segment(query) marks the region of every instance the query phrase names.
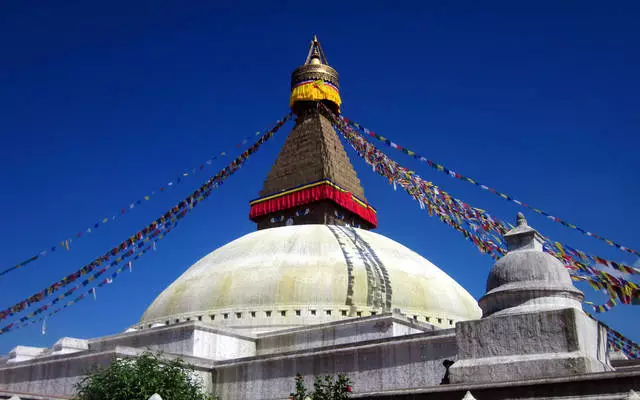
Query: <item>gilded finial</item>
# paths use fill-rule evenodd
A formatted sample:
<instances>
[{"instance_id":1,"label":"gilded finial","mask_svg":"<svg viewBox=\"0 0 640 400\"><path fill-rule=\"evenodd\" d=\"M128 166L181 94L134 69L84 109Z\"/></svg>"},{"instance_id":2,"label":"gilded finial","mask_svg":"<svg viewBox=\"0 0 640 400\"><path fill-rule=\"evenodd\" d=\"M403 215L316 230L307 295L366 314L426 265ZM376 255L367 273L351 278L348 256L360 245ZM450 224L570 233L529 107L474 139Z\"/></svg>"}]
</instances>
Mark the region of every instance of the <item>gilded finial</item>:
<instances>
[{"instance_id":1,"label":"gilded finial","mask_svg":"<svg viewBox=\"0 0 640 400\"><path fill-rule=\"evenodd\" d=\"M313 39L311 42L307 58L304 65L314 64L315 65L321 64L328 65L328 62L325 56L319 41L314 33Z\"/></svg>"},{"instance_id":2,"label":"gilded finial","mask_svg":"<svg viewBox=\"0 0 640 400\"><path fill-rule=\"evenodd\" d=\"M297 115L310 105L314 107L314 102L321 101L335 113L339 113L341 102L339 90L339 81L337 71L329 65L321 45L316 35L314 35L310 45L307 57L304 64L295 69L292 74L291 81L291 87L290 106Z\"/></svg>"}]
</instances>

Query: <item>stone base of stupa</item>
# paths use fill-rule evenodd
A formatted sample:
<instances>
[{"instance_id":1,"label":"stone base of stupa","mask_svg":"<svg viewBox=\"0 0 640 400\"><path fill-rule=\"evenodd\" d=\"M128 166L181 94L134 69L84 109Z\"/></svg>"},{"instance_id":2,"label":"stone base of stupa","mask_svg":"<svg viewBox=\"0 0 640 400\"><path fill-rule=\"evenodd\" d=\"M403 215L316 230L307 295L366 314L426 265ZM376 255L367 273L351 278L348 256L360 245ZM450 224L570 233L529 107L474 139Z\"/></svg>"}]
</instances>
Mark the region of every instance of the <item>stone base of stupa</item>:
<instances>
[{"instance_id":1,"label":"stone base of stupa","mask_svg":"<svg viewBox=\"0 0 640 400\"><path fill-rule=\"evenodd\" d=\"M581 311L572 308L504 316L495 316L485 319L461 322L456 325L456 334L459 360L450 368L450 378L452 383L489 383L531 379L552 378L590 373L603 372L612 370L607 360L607 330Z\"/></svg>"}]
</instances>

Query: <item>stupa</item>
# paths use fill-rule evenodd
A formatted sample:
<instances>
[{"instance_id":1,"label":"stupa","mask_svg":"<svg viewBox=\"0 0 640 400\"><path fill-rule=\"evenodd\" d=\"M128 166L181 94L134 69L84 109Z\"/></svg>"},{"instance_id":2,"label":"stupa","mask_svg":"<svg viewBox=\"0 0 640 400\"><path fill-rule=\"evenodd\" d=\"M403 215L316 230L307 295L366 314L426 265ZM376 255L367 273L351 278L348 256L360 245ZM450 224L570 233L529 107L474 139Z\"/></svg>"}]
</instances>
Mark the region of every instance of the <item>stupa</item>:
<instances>
[{"instance_id":1,"label":"stupa","mask_svg":"<svg viewBox=\"0 0 640 400\"><path fill-rule=\"evenodd\" d=\"M273 400L287 398L294 387L294 375L301 374L309 386L315 376L345 374L352 380L353 394L361 399L496 400L519 399L635 399L640 385L640 363L619 356L608 358L604 327L581 312L582 293L575 289L563 265L542 251L540 236L520 215L517 226L505 236L510 252L493 266L487 284L487 293L478 302L456 282L428 260L391 239L370 231L378 226L376 210L368 203L362 186L326 113L339 111L341 103L337 71L330 67L318 40L314 37L305 63L293 72L290 102L296 121L256 200L250 202L250 218L258 228L203 257L156 297L137 323L121 333L93 339L62 338L49 348L18 346L0 360L0 398L69 400L74 394L74 386L92 366L107 366L114 358L134 357L148 350L162 352L165 358L181 357L192 366L206 389L224 400Z\"/></svg>"},{"instance_id":2,"label":"stupa","mask_svg":"<svg viewBox=\"0 0 640 400\"><path fill-rule=\"evenodd\" d=\"M201 259L165 290L145 312L138 327L145 328L160 324L168 325L188 319L199 320L249 333L256 333L379 314L395 310L440 327L453 327L456 321L479 318L482 312L473 297L445 273L426 259L393 240L369 231L377 226L376 211L366 200L362 186L342 144L319 102L332 112L338 112L341 104L338 74L328 63L319 41L314 36L305 63L292 73L290 105L296 117L295 124L265 181L259 198L250 202L250 219L256 223L258 230L231 242Z\"/></svg>"}]
</instances>

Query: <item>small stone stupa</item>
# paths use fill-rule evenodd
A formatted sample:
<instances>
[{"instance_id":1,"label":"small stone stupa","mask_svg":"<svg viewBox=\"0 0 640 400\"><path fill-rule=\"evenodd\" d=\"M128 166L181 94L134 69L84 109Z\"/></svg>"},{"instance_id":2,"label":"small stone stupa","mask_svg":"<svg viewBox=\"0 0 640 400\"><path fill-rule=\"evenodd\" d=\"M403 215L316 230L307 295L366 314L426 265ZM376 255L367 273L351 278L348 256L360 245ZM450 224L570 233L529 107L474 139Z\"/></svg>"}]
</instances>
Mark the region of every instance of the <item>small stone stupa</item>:
<instances>
[{"instance_id":1,"label":"small stone stupa","mask_svg":"<svg viewBox=\"0 0 640 400\"><path fill-rule=\"evenodd\" d=\"M485 317L570 308L582 310L581 303L584 297L582 292L575 288L566 269L560 261L543 251L543 237L534 229L529 226L522 213L518 213L516 227L503 236L507 244L508 254L496 262L490 273L487 283L486 294L478 301Z\"/></svg>"},{"instance_id":2,"label":"small stone stupa","mask_svg":"<svg viewBox=\"0 0 640 400\"><path fill-rule=\"evenodd\" d=\"M529 227L523 215L518 213L517 226L504 236L507 243L508 253L495 263L488 277L486 294L478 301L484 315L481 320L459 322L456 326L456 334L459 360L450 369L451 383L482 383L565 376L612 370L607 359L606 329L585 314L580 307L584 294L573 286L569 273L560 261L543 251L543 237L534 229Z\"/></svg>"}]
</instances>

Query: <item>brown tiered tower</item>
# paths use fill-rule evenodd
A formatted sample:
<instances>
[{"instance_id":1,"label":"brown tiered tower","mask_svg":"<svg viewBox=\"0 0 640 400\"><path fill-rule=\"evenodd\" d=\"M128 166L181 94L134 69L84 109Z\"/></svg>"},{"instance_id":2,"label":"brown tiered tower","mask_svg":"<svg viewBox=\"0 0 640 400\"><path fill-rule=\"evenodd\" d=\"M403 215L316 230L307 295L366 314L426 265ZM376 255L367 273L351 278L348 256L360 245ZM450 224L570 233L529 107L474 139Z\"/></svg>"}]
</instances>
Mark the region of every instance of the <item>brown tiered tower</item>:
<instances>
[{"instance_id":1,"label":"brown tiered tower","mask_svg":"<svg viewBox=\"0 0 640 400\"><path fill-rule=\"evenodd\" d=\"M314 36L305 64L295 70L292 75L291 90L291 108L296 116L295 124L265 181L259 199L252 201L251 218L262 229L288 225L311 224L332 224L347 225L368 229L374 228L377 224L373 208L366 203L364 192L356 173L326 113L338 114L340 105L338 73L329 66L318 40Z\"/></svg>"}]
</instances>

